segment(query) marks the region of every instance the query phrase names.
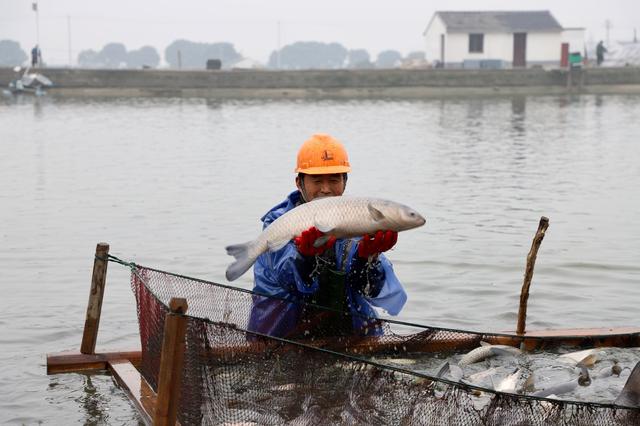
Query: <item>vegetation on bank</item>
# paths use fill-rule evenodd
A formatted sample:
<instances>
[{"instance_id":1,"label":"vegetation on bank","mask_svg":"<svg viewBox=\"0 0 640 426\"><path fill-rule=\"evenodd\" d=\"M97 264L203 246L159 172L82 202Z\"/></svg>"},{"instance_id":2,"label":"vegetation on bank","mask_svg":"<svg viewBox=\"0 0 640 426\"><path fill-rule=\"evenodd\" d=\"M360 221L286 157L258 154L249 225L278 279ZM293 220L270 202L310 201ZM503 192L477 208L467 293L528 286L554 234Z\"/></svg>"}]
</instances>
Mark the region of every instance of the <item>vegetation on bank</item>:
<instances>
[{"instance_id":1,"label":"vegetation on bank","mask_svg":"<svg viewBox=\"0 0 640 426\"><path fill-rule=\"evenodd\" d=\"M205 69L207 61L220 60L222 69L243 68L261 68L294 70L299 69L344 69L394 68L400 66L422 66L426 65L424 52L417 51L409 53L405 58L397 50L387 50L380 52L374 60L366 49L349 49L339 43L326 43L314 41L300 41L292 43L272 52L266 65L244 57L230 42L203 43L180 39L172 42L164 49L164 64L158 51L153 46L144 46L135 50L128 50L123 43L108 43L99 50L88 49L80 52L77 58L78 66L85 68L156 68L160 66L167 66L174 69ZM17 42L10 40L0 40L0 66L13 66L25 64L29 57ZM46 50L44 54L46 64Z\"/></svg>"}]
</instances>

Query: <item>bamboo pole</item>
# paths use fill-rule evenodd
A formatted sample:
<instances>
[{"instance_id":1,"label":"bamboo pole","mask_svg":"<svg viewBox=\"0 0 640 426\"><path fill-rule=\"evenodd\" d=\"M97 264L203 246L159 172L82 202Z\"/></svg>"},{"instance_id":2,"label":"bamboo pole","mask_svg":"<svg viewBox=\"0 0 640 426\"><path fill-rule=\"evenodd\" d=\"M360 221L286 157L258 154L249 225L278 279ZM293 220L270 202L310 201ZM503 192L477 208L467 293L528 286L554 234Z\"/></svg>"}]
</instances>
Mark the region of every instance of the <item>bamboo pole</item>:
<instances>
[{"instance_id":1,"label":"bamboo pole","mask_svg":"<svg viewBox=\"0 0 640 426\"><path fill-rule=\"evenodd\" d=\"M169 305L171 312L166 315L165 320L163 342L158 380L158 391L153 425L175 425L177 418L177 410L179 402L185 340L186 324L186 317L182 314L186 313L188 306L185 298L172 298Z\"/></svg>"},{"instance_id":2,"label":"bamboo pole","mask_svg":"<svg viewBox=\"0 0 640 426\"><path fill-rule=\"evenodd\" d=\"M522 336L525 332L525 328L527 305L529 295L529 291L538 250L544 237L549 224L549 218L542 216L536 233L533 239L532 245L527 257L527 261L523 285L521 291L516 333Z\"/></svg>"},{"instance_id":3,"label":"bamboo pole","mask_svg":"<svg viewBox=\"0 0 640 426\"><path fill-rule=\"evenodd\" d=\"M108 263L107 258L109 251L109 245L106 243L98 243L96 248L90 293L89 298L82 341L80 351L83 354L95 354L95 349L103 299L107 268Z\"/></svg>"}]
</instances>

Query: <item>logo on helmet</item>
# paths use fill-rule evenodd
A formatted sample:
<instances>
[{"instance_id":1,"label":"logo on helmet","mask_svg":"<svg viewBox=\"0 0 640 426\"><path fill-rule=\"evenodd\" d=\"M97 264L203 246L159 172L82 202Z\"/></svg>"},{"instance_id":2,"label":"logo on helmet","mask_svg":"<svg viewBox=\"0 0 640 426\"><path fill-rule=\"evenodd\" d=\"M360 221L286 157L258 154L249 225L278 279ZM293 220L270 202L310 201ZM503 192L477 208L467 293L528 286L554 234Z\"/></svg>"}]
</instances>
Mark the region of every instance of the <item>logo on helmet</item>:
<instances>
[{"instance_id":1,"label":"logo on helmet","mask_svg":"<svg viewBox=\"0 0 640 426\"><path fill-rule=\"evenodd\" d=\"M333 155L330 151L326 150L325 149L321 158L325 161L331 160L333 159Z\"/></svg>"}]
</instances>

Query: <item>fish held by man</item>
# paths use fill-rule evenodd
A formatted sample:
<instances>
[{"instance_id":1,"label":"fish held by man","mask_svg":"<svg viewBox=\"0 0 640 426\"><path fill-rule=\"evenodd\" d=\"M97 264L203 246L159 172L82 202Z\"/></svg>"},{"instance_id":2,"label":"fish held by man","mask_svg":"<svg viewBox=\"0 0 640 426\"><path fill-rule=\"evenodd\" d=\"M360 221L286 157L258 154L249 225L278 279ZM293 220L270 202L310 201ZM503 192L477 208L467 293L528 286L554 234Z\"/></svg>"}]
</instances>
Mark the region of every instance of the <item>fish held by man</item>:
<instances>
[{"instance_id":1,"label":"fish held by man","mask_svg":"<svg viewBox=\"0 0 640 426\"><path fill-rule=\"evenodd\" d=\"M277 251L302 232L314 226L323 233L338 238L353 238L383 230L389 230L398 232L416 228L425 224L426 219L413 209L405 205L388 200L375 198L342 196L320 198L298 206L279 217L254 240L246 243L226 246L227 253L236 259L226 270L226 280L234 281L247 271L261 254L270 251Z\"/></svg>"}]
</instances>

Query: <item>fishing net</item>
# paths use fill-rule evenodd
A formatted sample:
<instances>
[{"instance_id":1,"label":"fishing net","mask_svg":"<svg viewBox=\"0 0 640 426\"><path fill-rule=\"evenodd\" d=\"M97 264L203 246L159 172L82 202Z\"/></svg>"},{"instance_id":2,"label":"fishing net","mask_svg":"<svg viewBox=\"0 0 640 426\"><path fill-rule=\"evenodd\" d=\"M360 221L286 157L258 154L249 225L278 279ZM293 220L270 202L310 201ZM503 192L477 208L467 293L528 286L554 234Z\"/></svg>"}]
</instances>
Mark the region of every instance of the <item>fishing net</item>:
<instances>
[{"instance_id":1,"label":"fishing net","mask_svg":"<svg viewBox=\"0 0 640 426\"><path fill-rule=\"evenodd\" d=\"M376 328L374 335L348 336L343 331L344 314L312 305L302 305L299 328L285 339L248 331L249 318L253 305L266 302L286 305L293 302L259 295L249 291L134 265L132 269L132 286L137 302L142 348L141 374L157 392L164 322L170 299L174 297L186 298L189 304L178 417L182 425L256 424L261 425L433 425L440 424L463 425L640 425L640 410L607 404L564 401L498 392L378 362L379 357L404 357L416 352L436 355L476 348L480 341L498 341L510 336L428 327L381 319L368 319L370 326Z\"/></svg>"}]
</instances>

